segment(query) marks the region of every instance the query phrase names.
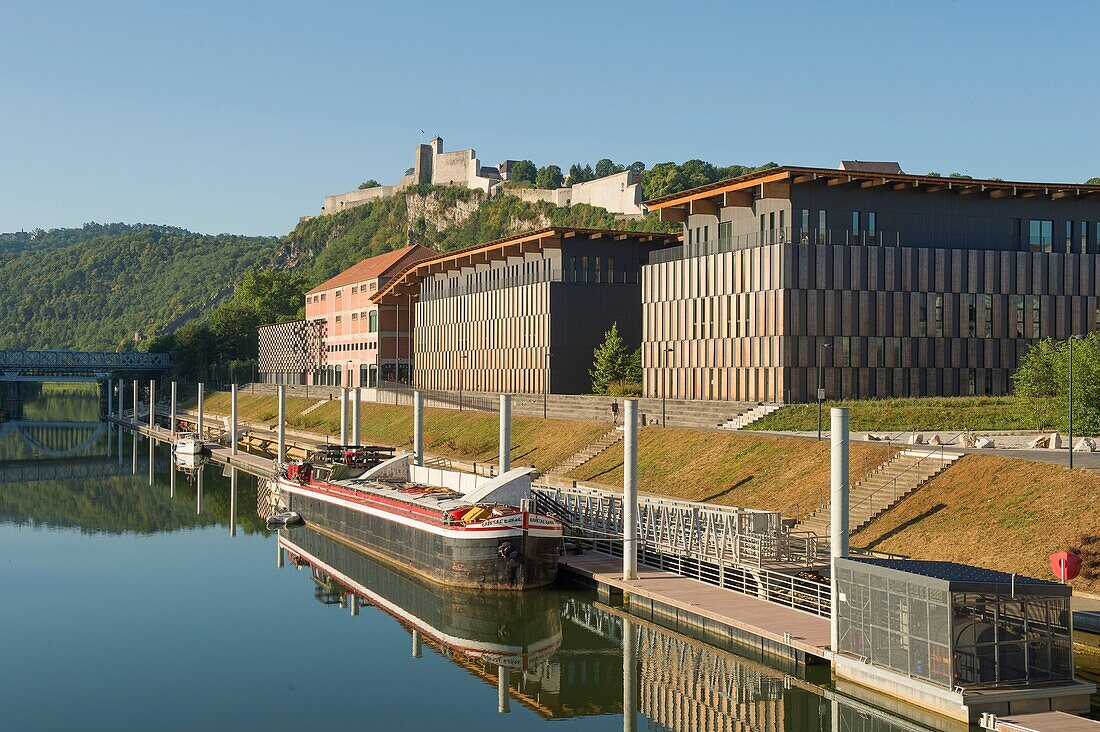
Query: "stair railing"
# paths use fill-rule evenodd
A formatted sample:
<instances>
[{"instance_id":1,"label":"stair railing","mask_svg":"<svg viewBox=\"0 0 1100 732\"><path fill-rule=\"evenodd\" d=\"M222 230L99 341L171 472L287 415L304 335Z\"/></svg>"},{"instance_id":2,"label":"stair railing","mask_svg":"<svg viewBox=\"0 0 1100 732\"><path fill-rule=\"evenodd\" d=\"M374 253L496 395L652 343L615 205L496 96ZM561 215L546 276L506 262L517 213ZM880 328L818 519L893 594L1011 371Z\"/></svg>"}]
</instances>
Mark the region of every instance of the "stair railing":
<instances>
[{"instance_id":1,"label":"stair railing","mask_svg":"<svg viewBox=\"0 0 1100 732\"><path fill-rule=\"evenodd\" d=\"M949 444L965 434L965 430L954 435L935 450L926 454L899 474L893 477L890 482L874 490L855 504L849 506L849 517L865 504L869 504L867 508L867 519L857 525L849 527L852 534L875 517L877 508L891 505L898 500L898 483L900 479L922 466L928 460L936 458L940 465L941 470L944 463L944 449ZM889 489L889 500L878 504L876 508L876 500L880 493Z\"/></svg>"}]
</instances>

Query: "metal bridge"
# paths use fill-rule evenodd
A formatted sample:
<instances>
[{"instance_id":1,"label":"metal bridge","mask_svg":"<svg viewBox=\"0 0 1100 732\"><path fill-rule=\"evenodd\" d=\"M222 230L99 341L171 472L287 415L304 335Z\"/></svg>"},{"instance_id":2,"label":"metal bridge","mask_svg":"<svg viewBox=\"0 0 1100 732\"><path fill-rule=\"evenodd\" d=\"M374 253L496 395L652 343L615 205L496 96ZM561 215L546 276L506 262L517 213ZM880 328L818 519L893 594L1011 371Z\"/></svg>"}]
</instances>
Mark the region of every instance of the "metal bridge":
<instances>
[{"instance_id":1,"label":"metal bridge","mask_svg":"<svg viewBox=\"0 0 1100 732\"><path fill-rule=\"evenodd\" d=\"M125 352L121 353L99 352L83 352L67 350L47 350L43 351L0 351L0 380L11 381L50 381L78 377L85 379L100 378L115 372L157 372L167 370L169 366L168 353Z\"/></svg>"},{"instance_id":2,"label":"metal bridge","mask_svg":"<svg viewBox=\"0 0 1100 732\"><path fill-rule=\"evenodd\" d=\"M34 452L51 458L70 457L84 452L98 441L108 429L105 422L37 421L18 420L0 423L0 439L13 435L18 436Z\"/></svg>"},{"instance_id":3,"label":"metal bridge","mask_svg":"<svg viewBox=\"0 0 1100 732\"><path fill-rule=\"evenodd\" d=\"M818 571L828 565L828 552L815 537L792 534L784 527L779 512L721 506L641 495L637 512L638 562L820 616L829 616L831 606L830 585L820 578ZM622 494L587 487L555 488L533 487L537 508L563 522L574 539L613 556L622 556L623 530Z\"/></svg>"}]
</instances>

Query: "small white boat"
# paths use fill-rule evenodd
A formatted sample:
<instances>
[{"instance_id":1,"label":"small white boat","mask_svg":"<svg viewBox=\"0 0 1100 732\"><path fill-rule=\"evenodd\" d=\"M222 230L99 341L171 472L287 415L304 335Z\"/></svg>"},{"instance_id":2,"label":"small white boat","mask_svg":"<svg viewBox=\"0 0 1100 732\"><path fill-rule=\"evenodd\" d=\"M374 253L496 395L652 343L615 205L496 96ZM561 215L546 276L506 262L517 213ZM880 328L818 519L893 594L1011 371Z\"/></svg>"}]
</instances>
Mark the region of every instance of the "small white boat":
<instances>
[{"instance_id":1,"label":"small white boat","mask_svg":"<svg viewBox=\"0 0 1100 732\"><path fill-rule=\"evenodd\" d=\"M173 449L179 455L196 455L201 454L204 448L204 444L199 433L192 432L178 433Z\"/></svg>"}]
</instances>

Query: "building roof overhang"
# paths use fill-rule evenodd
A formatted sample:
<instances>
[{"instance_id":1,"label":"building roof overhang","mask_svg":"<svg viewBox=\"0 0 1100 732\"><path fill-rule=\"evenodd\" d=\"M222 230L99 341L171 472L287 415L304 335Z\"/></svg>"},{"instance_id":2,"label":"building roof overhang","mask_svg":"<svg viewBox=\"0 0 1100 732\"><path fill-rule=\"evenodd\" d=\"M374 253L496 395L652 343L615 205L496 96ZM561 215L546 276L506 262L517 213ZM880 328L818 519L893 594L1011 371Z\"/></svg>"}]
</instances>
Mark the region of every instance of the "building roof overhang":
<instances>
[{"instance_id":1,"label":"building roof overhang","mask_svg":"<svg viewBox=\"0 0 1100 732\"><path fill-rule=\"evenodd\" d=\"M560 248L563 240L573 238L611 238L621 241L629 240L639 243L648 243L657 241L666 246L676 244L680 239L680 235L651 232L579 228L547 227L476 245L415 262L396 274L371 297L372 302L402 304L408 299L418 300L421 282L426 278L439 273L470 267L513 256L518 257L528 253L553 248Z\"/></svg>"},{"instance_id":2,"label":"building roof overhang","mask_svg":"<svg viewBox=\"0 0 1100 732\"><path fill-rule=\"evenodd\" d=\"M731 206L751 206L753 201L763 198L789 197L791 186L824 181L828 185L854 185L864 188L888 187L893 190L911 190L928 193L951 193L959 195L981 194L989 198L1017 197L1026 198L1040 196L1053 200L1067 198L1100 197L1100 185L1024 182L871 172L792 166L779 166L653 199L644 203L650 211L659 211L663 221L685 221L688 214L716 214L719 208Z\"/></svg>"}]
</instances>

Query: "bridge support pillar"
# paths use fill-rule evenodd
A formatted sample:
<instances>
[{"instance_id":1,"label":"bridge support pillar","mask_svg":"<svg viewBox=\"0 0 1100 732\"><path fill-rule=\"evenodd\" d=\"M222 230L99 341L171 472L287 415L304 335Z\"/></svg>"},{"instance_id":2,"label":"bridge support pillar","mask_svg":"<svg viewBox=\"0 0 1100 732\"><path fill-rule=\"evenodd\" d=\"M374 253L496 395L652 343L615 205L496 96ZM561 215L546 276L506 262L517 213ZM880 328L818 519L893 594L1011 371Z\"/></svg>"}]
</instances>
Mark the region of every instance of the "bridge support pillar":
<instances>
[{"instance_id":1,"label":"bridge support pillar","mask_svg":"<svg viewBox=\"0 0 1100 732\"><path fill-rule=\"evenodd\" d=\"M347 431L348 413L348 398L349 396L347 387L341 387L340 418L340 429L339 433L341 446L345 446L349 444Z\"/></svg>"},{"instance_id":2,"label":"bridge support pillar","mask_svg":"<svg viewBox=\"0 0 1100 732\"><path fill-rule=\"evenodd\" d=\"M638 498L637 473L638 401L634 399L624 399L624 425L625 429L624 450L624 487L622 519L623 523L623 580L633 580L637 578L637 518Z\"/></svg>"},{"instance_id":3,"label":"bridge support pillar","mask_svg":"<svg viewBox=\"0 0 1100 732\"><path fill-rule=\"evenodd\" d=\"M197 385L197 405L196 426L196 430L201 438L203 434L204 418L204 384L200 381Z\"/></svg>"},{"instance_id":4,"label":"bridge support pillar","mask_svg":"<svg viewBox=\"0 0 1100 732\"><path fill-rule=\"evenodd\" d=\"M510 468L511 427L510 423L511 413L511 395L501 394L499 400L499 460L500 474L508 472Z\"/></svg>"},{"instance_id":5,"label":"bridge support pillar","mask_svg":"<svg viewBox=\"0 0 1100 732\"><path fill-rule=\"evenodd\" d=\"M504 714L510 712L509 679L510 673L507 667L502 665L498 667L498 713Z\"/></svg>"},{"instance_id":6,"label":"bridge support pillar","mask_svg":"<svg viewBox=\"0 0 1100 732\"><path fill-rule=\"evenodd\" d=\"M152 378L149 382L149 427L151 430L155 427L156 405L156 381Z\"/></svg>"},{"instance_id":7,"label":"bridge support pillar","mask_svg":"<svg viewBox=\"0 0 1100 732\"><path fill-rule=\"evenodd\" d=\"M133 390L132 402L133 404L133 410L131 424L136 427L138 423L138 414L139 396L140 388L139 381L135 379L132 384Z\"/></svg>"},{"instance_id":8,"label":"bridge support pillar","mask_svg":"<svg viewBox=\"0 0 1100 732\"><path fill-rule=\"evenodd\" d=\"M278 400L277 451L276 459L279 464L285 462L286 448L286 390L285 385L281 384L277 388Z\"/></svg>"},{"instance_id":9,"label":"bridge support pillar","mask_svg":"<svg viewBox=\"0 0 1100 732\"><path fill-rule=\"evenodd\" d=\"M169 408L170 432L174 439L177 429L177 400L178 394L176 381L172 381L170 387L170 404Z\"/></svg>"},{"instance_id":10,"label":"bridge support pillar","mask_svg":"<svg viewBox=\"0 0 1100 732\"><path fill-rule=\"evenodd\" d=\"M351 433L351 443L357 446L362 444L361 429L361 387L355 387L352 392L352 413L351 420L352 424Z\"/></svg>"},{"instance_id":11,"label":"bridge support pillar","mask_svg":"<svg viewBox=\"0 0 1100 732\"><path fill-rule=\"evenodd\" d=\"M235 456L238 452L238 385L235 383L231 385L230 426L230 454Z\"/></svg>"},{"instance_id":12,"label":"bridge support pillar","mask_svg":"<svg viewBox=\"0 0 1100 732\"><path fill-rule=\"evenodd\" d=\"M413 432L414 456L415 465L419 466L423 466L424 462L424 452L423 441L424 433L423 414L424 402L423 393L419 390L414 392L414 428Z\"/></svg>"},{"instance_id":13,"label":"bridge support pillar","mask_svg":"<svg viewBox=\"0 0 1100 732\"><path fill-rule=\"evenodd\" d=\"M834 560L848 556L849 522L849 410L845 408L831 408L831 481L830 528L831 590L831 648L836 653L839 639L836 568Z\"/></svg>"}]
</instances>

